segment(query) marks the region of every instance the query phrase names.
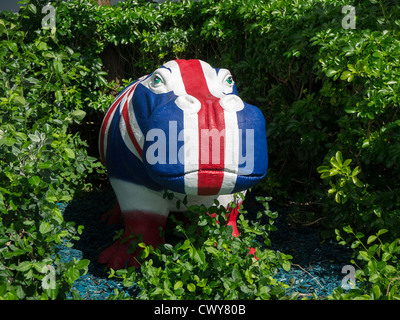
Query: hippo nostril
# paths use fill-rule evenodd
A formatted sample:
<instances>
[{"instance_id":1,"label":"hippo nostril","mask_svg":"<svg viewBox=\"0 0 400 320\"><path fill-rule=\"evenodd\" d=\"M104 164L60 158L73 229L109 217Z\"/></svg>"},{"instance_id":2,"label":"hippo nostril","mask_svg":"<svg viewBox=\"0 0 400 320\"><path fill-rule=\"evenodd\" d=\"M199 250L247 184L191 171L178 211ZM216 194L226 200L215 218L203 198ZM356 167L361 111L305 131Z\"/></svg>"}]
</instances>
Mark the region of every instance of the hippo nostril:
<instances>
[{"instance_id":1,"label":"hippo nostril","mask_svg":"<svg viewBox=\"0 0 400 320\"><path fill-rule=\"evenodd\" d=\"M186 112L192 113L196 113L200 111L201 105L200 101L194 97L190 95L183 95L176 98L175 103L179 108Z\"/></svg>"},{"instance_id":2,"label":"hippo nostril","mask_svg":"<svg viewBox=\"0 0 400 320\"><path fill-rule=\"evenodd\" d=\"M220 104L223 109L227 111L236 112L241 110L244 108L244 104L240 97L236 96L238 95L228 95L221 98L220 100Z\"/></svg>"}]
</instances>

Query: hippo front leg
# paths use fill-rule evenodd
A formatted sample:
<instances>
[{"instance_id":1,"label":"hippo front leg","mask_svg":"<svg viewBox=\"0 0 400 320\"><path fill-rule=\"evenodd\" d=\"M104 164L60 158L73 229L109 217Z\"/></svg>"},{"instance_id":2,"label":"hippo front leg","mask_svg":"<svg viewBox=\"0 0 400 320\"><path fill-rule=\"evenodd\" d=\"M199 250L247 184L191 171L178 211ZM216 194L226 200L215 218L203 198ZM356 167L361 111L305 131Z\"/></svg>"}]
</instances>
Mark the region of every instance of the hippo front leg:
<instances>
[{"instance_id":1,"label":"hippo front leg","mask_svg":"<svg viewBox=\"0 0 400 320\"><path fill-rule=\"evenodd\" d=\"M161 235L161 231L165 230L167 217L159 214L137 210L136 210L122 212L124 232L120 239L101 253L98 259L98 263L106 263L108 268L119 269L124 268L128 265L138 267L139 265L136 259L139 255L141 251L140 247L135 250L131 249L133 240L138 243L143 242L147 245L151 245L155 248L165 241Z\"/></svg>"},{"instance_id":2,"label":"hippo front leg","mask_svg":"<svg viewBox=\"0 0 400 320\"><path fill-rule=\"evenodd\" d=\"M132 249L132 243L133 239L137 243L143 242L147 245L151 245L155 248L164 241L162 234L166 227L167 218L169 213L168 206L162 196L162 193L152 191L142 186L119 180L112 179L111 182L117 197L122 216L122 223L124 228L124 232L121 238L112 245L99 254L98 262L107 264L108 268L119 269L124 268L128 265L138 267L137 258L141 252L141 248Z\"/></svg>"}]
</instances>

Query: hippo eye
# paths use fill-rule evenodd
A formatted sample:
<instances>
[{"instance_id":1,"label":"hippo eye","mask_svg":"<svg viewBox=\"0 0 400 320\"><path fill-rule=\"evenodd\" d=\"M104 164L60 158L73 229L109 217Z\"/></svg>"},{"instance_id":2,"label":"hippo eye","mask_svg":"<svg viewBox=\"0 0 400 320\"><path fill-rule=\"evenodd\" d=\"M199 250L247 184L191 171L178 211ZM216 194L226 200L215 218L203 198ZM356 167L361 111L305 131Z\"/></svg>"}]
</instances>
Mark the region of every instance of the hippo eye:
<instances>
[{"instance_id":1,"label":"hippo eye","mask_svg":"<svg viewBox=\"0 0 400 320\"><path fill-rule=\"evenodd\" d=\"M156 75L155 75L153 79L153 83L157 85L158 84L162 83L162 78L160 76Z\"/></svg>"},{"instance_id":2,"label":"hippo eye","mask_svg":"<svg viewBox=\"0 0 400 320\"><path fill-rule=\"evenodd\" d=\"M224 82L226 84L229 86L233 86L234 83L232 75L229 75L225 77Z\"/></svg>"}]
</instances>

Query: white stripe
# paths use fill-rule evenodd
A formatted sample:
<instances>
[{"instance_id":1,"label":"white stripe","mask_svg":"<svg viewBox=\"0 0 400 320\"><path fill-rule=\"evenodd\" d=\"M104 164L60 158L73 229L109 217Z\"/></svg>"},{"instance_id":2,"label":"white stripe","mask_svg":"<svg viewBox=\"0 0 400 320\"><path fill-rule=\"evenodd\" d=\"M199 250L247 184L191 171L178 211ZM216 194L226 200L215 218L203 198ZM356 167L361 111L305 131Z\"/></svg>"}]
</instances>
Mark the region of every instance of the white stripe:
<instances>
[{"instance_id":1,"label":"white stripe","mask_svg":"<svg viewBox=\"0 0 400 320\"><path fill-rule=\"evenodd\" d=\"M239 157L239 132L237 118L237 112L232 112L224 111L225 127L225 151L224 149L225 170L229 171L229 173L224 173L224 177L219 194L224 194L231 193L235 186L237 177Z\"/></svg>"},{"instance_id":2,"label":"white stripe","mask_svg":"<svg viewBox=\"0 0 400 320\"><path fill-rule=\"evenodd\" d=\"M184 154L183 158L184 162L184 172L189 174L185 174L184 179L185 194L198 194L198 181L199 159L199 138L198 119L198 115L190 112L184 112L184 128L183 132L184 150Z\"/></svg>"},{"instance_id":3,"label":"white stripe","mask_svg":"<svg viewBox=\"0 0 400 320\"><path fill-rule=\"evenodd\" d=\"M115 113L118 108L118 105L113 111L109 118L106 128L104 136L103 146L103 150L105 159L106 161L107 149L108 136L110 125L111 123ZM101 134L100 137L101 139Z\"/></svg>"},{"instance_id":4,"label":"white stripe","mask_svg":"<svg viewBox=\"0 0 400 320\"><path fill-rule=\"evenodd\" d=\"M124 97L121 101L120 114L119 129L124 142L127 147L135 156L141 160L141 158L138 152L132 142L129 136L122 113L124 108L127 107L130 120L130 124L136 138L136 134L138 130L140 131L140 129L138 125L137 126L136 118L137 117L133 116L134 120L133 121L131 116L133 112L131 113L129 112L129 108L131 105L131 100L136 88L132 90L132 92L128 95L124 96ZM128 99L129 103L125 106L125 104ZM129 91L132 88L130 87L126 89ZM132 126L135 124L136 122L136 126ZM143 136L143 133L139 133Z\"/></svg>"},{"instance_id":5,"label":"white stripe","mask_svg":"<svg viewBox=\"0 0 400 320\"><path fill-rule=\"evenodd\" d=\"M131 127L137 142L142 150L144 145L145 139L143 132L142 132L138 123L136 117L132 103L132 97L136 90L136 87L128 98L128 110L130 125Z\"/></svg>"},{"instance_id":6,"label":"white stripe","mask_svg":"<svg viewBox=\"0 0 400 320\"><path fill-rule=\"evenodd\" d=\"M190 108L187 110L183 110L183 130L179 135L178 140L183 141L184 145L183 149L184 155L181 155L178 160L184 161L184 189L186 194L191 195L198 195L198 181L199 159L199 138L198 117L197 113L194 113ZM175 61L170 61L163 65L172 71L173 87L174 94L178 96L178 97L187 95L180 71L179 64Z\"/></svg>"},{"instance_id":7,"label":"white stripe","mask_svg":"<svg viewBox=\"0 0 400 320\"><path fill-rule=\"evenodd\" d=\"M110 115L110 116L108 119L108 121L104 135L103 148L104 156L106 161L107 150L107 146L108 140L109 129L114 117L116 110L120 108L121 104L121 101L125 98L122 98L118 104L114 109ZM111 110L114 104L120 97L121 96L117 96L114 100L110 107L106 113L105 118L104 116L101 128L103 127L105 119L106 119L108 114ZM122 94L122 96L125 96L128 90L125 90ZM101 139L101 135L99 135L99 139Z\"/></svg>"}]
</instances>

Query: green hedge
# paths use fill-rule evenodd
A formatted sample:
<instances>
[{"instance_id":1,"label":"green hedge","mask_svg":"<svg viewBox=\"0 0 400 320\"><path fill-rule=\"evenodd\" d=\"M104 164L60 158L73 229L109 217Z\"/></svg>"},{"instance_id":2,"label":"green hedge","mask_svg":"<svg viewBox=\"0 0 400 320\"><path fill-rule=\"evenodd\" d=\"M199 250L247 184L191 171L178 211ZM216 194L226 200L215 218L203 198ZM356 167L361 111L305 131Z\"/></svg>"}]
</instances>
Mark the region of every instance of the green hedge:
<instances>
[{"instance_id":1,"label":"green hedge","mask_svg":"<svg viewBox=\"0 0 400 320\"><path fill-rule=\"evenodd\" d=\"M87 143L81 140L79 134L72 134L69 129L70 125L81 121L85 115L85 109L101 97L96 91L101 65L98 58L90 60L84 58L80 52L59 42L56 35L49 30L42 30L30 20L29 16L41 12L33 4L21 10L20 16L6 12L1 13L0 28L0 67L1 71L0 88L0 254L0 296L7 298L63 298L78 277L85 272L88 261L61 263L54 247L64 241L68 242L75 239L82 231L82 227L76 228L73 223L64 221L58 203L70 201L77 190L90 187L83 180L99 165L96 159L88 156L86 151ZM50 284L54 279L58 279L55 286ZM42 285L45 281L49 282L48 288ZM29 28L23 26L28 20Z\"/></svg>"},{"instance_id":2,"label":"green hedge","mask_svg":"<svg viewBox=\"0 0 400 320\"><path fill-rule=\"evenodd\" d=\"M398 276L397 244L400 228L400 186L399 182L400 132L398 89L400 44L400 8L395 1L353 1L356 11L356 29L344 29L342 8L348 1L251 1L207 0L157 3L126 0L112 7L92 5L87 1L55 1L51 3L56 9L56 30L43 30L41 9L48 1L28 0L18 15L3 11L0 16L0 192L0 296L11 298L63 297L78 276L85 272L86 262L67 265L60 263L54 245L74 239L80 229L64 221L57 203L70 201L78 191L92 189L93 176L103 171L96 152L97 130L102 114L125 83L151 71L165 61L176 58L198 58L233 71L241 97L262 109L266 119L269 146L270 168L267 177L257 188L256 192L271 195L281 203L304 204L296 216L297 220L321 220L324 237L333 237L354 247L360 261L357 277L363 284L357 295L367 298L394 298L399 296L395 280ZM108 48L113 48L124 65L119 82L108 82L100 55ZM44 265L56 265L57 279L61 279L57 290L43 290L40 283L47 274ZM336 292L335 298L352 297L342 292Z\"/></svg>"}]
</instances>

